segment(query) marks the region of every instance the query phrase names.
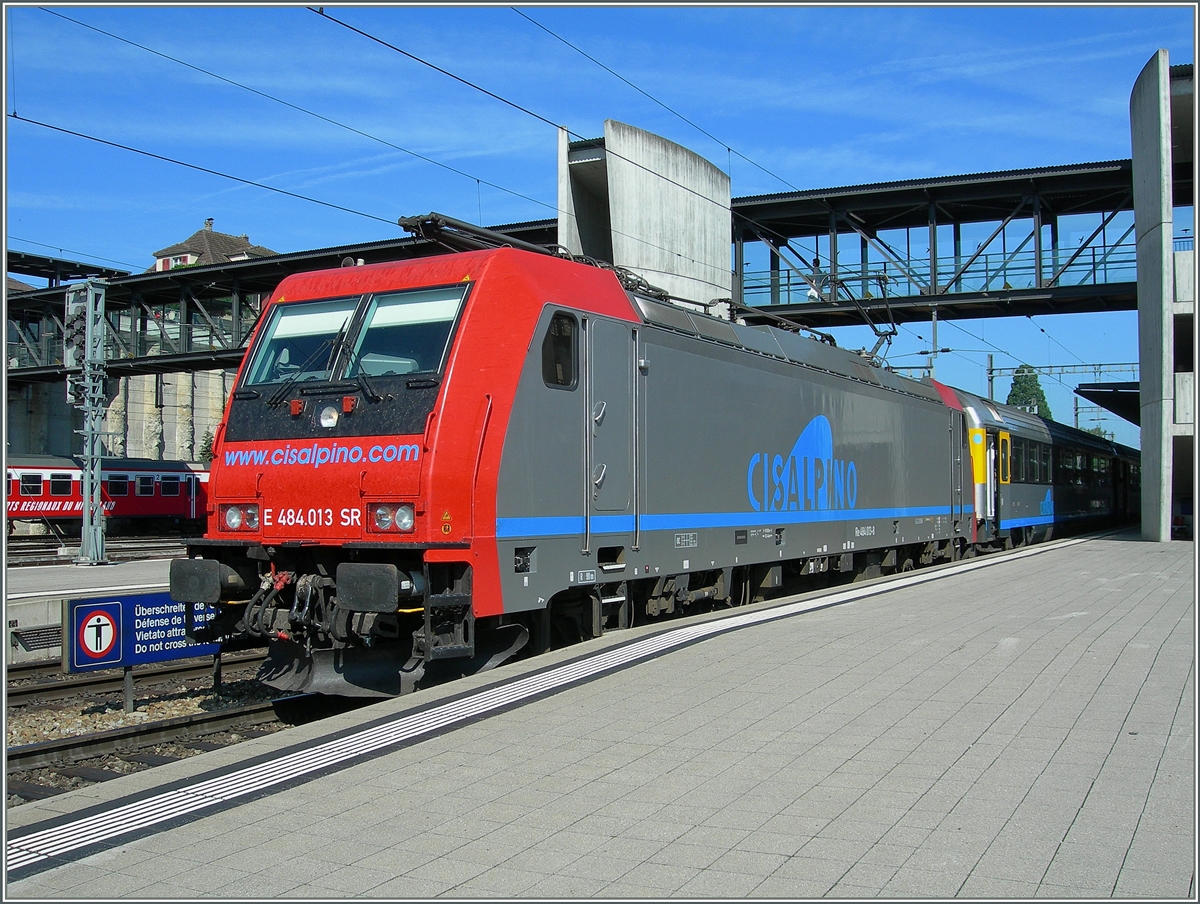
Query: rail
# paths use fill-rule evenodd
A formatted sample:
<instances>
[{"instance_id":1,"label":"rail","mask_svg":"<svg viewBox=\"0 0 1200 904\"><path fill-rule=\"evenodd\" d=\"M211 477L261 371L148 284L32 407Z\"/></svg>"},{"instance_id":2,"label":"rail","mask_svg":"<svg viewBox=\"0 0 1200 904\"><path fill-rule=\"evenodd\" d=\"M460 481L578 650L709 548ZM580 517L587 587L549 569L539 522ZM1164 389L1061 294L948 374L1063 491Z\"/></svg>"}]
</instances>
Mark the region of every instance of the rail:
<instances>
[{"instance_id":1,"label":"rail","mask_svg":"<svg viewBox=\"0 0 1200 904\"><path fill-rule=\"evenodd\" d=\"M46 536L9 536L6 563L9 567L27 565L41 565L61 563L79 555L80 548L76 537L73 545L59 538ZM128 539L106 538L105 555L109 561L134 561L182 556L186 553L186 539L177 537Z\"/></svg>"},{"instance_id":2,"label":"rail","mask_svg":"<svg viewBox=\"0 0 1200 904\"><path fill-rule=\"evenodd\" d=\"M7 748L6 770L12 772L71 762L86 758L214 733L245 724L255 725L278 721L275 709L276 701L267 701L211 712L200 713L95 733Z\"/></svg>"},{"instance_id":3,"label":"rail","mask_svg":"<svg viewBox=\"0 0 1200 904\"><path fill-rule=\"evenodd\" d=\"M10 668L6 691L7 706L20 706L42 701L59 700L76 696L123 691L124 677L120 669L70 675L44 667L31 669L27 676ZM214 666L211 658L201 662L190 660L155 664L151 667L134 669L132 673L135 683L142 685L205 677L213 674ZM266 657L266 652L256 652L247 655L222 657L221 664L222 670L234 670L259 665Z\"/></svg>"}]
</instances>

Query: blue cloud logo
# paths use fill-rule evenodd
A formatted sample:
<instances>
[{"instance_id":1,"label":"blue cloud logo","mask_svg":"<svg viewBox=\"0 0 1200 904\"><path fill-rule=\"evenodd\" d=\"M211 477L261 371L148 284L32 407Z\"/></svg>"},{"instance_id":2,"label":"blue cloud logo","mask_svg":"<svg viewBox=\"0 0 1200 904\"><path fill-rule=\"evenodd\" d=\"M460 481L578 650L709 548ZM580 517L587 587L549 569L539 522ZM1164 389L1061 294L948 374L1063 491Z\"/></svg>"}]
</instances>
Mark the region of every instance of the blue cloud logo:
<instances>
[{"instance_id":1,"label":"blue cloud logo","mask_svg":"<svg viewBox=\"0 0 1200 904\"><path fill-rule=\"evenodd\" d=\"M857 470L854 462L835 458L832 429L826 416L817 416L804 428L788 455L759 452L750 457L747 470L747 489L749 504L754 511L791 511L853 509L856 505L858 489Z\"/></svg>"}]
</instances>

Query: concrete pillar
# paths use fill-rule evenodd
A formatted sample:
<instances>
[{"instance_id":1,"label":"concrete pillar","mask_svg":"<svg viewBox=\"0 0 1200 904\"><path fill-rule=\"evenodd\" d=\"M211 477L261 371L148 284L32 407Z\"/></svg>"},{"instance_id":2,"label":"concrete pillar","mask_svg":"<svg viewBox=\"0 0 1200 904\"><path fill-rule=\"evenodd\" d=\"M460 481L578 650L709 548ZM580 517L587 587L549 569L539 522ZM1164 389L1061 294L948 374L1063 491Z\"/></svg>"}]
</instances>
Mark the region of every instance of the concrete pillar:
<instances>
[{"instance_id":1,"label":"concrete pillar","mask_svg":"<svg viewBox=\"0 0 1200 904\"><path fill-rule=\"evenodd\" d=\"M1172 355L1173 235L1169 63L1167 50L1158 50L1137 78L1130 99L1134 203L1137 250L1137 282L1139 337L1142 481L1141 498L1143 540L1170 541L1173 397Z\"/></svg>"},{"instance_id":2,"label":"concrete pillar","mask_svg":"<svg viewBox=\"0 0 1200 904\"><path fill-rule=\"evenodd\" d=\"M196 441L194 419L194 375L190 372L183 372L175 375L175 390L177 410L175 458L185 461L194 461Z\"/></svg>"},{"instance_id":3,"label":"concrete pillar","mask_svg":"<svg viewBox=\"0 0 1200 904\"><path fill-rule=\"evenodd\" d=\"M140 423L140 448L135 456L153 459L161 459L163 452L163 411L156 403L156 380L155 375L136 376L133 396L136 401L133 407Z\"/></svg>"},{"instance_id":4,"label":"concrete pillar","mask_svg":"<svg viewBox=\"0 0 1200 904\"><path fill-rule=\"evenodd\" d=\"M128 434L128 420L127 416L128 396L128 378L118 378L116 391L108 406L104 429L110 433L105 439L109 450L109 454L115 457L124 457L126 453L126 442Z\"/></svg>"}]
</instances>

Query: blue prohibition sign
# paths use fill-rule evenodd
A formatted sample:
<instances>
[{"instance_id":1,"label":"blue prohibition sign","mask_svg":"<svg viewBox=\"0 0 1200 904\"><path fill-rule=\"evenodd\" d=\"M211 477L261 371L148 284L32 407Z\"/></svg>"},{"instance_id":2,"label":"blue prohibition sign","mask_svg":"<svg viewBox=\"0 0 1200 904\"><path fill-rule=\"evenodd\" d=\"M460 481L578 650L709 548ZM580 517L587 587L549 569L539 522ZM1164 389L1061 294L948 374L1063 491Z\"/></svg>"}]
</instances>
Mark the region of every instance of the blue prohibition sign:
<instances>
[{"instance_id":1,"label":"blue prohibition sign","mask_svg":"<svg viewBox=\"0 0 1200 904\"><path fill-rule=\"evenodd\" d=\"M72 638L74 651L74 664L76 668L119 663L122 657L121 618L121 602L108 602L104 603L79 605L74 609L75 625Z\"/></svg>"}]
</instances>

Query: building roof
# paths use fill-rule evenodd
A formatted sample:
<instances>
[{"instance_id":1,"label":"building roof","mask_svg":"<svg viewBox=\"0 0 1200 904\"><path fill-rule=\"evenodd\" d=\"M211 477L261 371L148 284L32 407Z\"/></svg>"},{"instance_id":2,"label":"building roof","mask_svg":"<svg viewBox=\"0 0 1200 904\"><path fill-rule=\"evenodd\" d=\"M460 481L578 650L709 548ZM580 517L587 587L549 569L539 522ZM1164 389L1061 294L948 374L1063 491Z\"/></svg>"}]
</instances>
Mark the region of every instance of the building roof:
<instances>
[{"instance_id":1,"label":"building roof","mask_svg":"<svg viewBox=\"0 0 1200 904\"><path fill-rule=\"evenodd\" d=\"M182 242L169 246L153 253L156 259L187 253L198 257L193 263L202 265L228 263L236 256L250 258L272 257L278 253L266 247L252 244L245 234L237 236L213 230L213 219L209 218L202 229L198 230Z\"/></svg>"},{"instance_id":2,"label":"building roof","mask_svg":"<svg viewBox=\"0 0 1200 904\"><path fill-rule=\"evenodd\" d=\"M25 283L10 276L6 276L6 288L7 292L21 292L34 291L36 287Z\"/></svg>"}]
</instances>

